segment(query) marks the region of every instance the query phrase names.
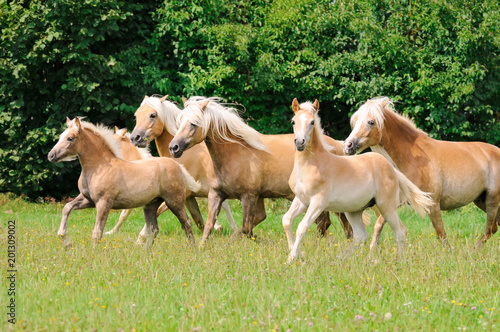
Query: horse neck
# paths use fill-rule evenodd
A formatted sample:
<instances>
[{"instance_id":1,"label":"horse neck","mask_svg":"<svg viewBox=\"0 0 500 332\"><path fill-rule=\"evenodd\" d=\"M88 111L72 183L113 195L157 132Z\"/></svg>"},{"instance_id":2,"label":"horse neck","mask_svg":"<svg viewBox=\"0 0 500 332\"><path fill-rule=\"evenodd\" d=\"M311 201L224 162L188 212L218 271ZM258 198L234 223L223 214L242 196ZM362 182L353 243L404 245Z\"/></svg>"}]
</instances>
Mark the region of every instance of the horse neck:
<instances>
[{"instance_id":1,"label":"horse neck","mask_svg":"<svg viewBox=\"0 0 500 332\"><path fill-rule=\"evenodd\" d=\"M138 149L127 139L122 139L121 142L121 147L124 161L125 160L132 161L142 159L142 157Z\"/></svg>"},{"instance_id":2,"label":"horse neck","mask_svg":"<svg viewBox=\"0 0 500 332\"><path fill-rule=\"evenodd\" d=\"M84 174L88 172L88 171L92 172L96 169L104 165L109 165L110 161L117 158L110 149L108 145L103 141L103 139L92 133L89 130L83 129L80 135L80 143L81 150L79 154L79 160Z\"/></svg>"},{"instance_id":3,"label":"horse neck","mask_svg":"<svg viewBox=\"0 0 500 332\"><path fill-rule=\"evenodd\" d=\"M165 128L160 136L158 136L155 140L158 152L161 157L167 157L172 158L172 156L169 149L169 145L172 140L174 136L170 134L166 128Z\"/></svg>"},{"instance_id":4,"label":"horse neck","mask_svg":"<svg viewBox=\"0 0 500 332\"><path fill-rule=\"evenodd\" d=\"M319 157L325 153L329 153L324 149L321 140L319 136L321 133L314 127L309 141L304 151L295 151L295 163L299 166L304 166L308 164L315 164L319 161Z\"/></svg>"},{"instance_id":5,"label":"horse neck","mask_svg":"<svg viewBox=\"0 0 500 332\"><path fill-rule=\"evenodd\" d=\"M415 145L415 141L420 137L424 137L425 135L409 125L405 120L399 118L397 115L390 111L385 111L385 115L384 126L382 132L382 137L379 146L384 149L396 165L400 166L406 163L412 163L414 158L411 149L411 147Z\"/></svg>"},{"instance_id":6,"label":"horse neck","mask_svg":"<svg viewBox=\"0 0 500 332\"><path fill-rule=\"evenodd\" d=\"M207 148L215 166L217 167L223 163L226 158L228 158L228 155L232 154L234 150L244 149L246 150L251 149L256 150L249 145L243 140L234 136L230 137L232 139L240 143L224 140L219 137L214 137L214 132L209 129L206 136L205 141Z\"/></svg>"}]
</instances>

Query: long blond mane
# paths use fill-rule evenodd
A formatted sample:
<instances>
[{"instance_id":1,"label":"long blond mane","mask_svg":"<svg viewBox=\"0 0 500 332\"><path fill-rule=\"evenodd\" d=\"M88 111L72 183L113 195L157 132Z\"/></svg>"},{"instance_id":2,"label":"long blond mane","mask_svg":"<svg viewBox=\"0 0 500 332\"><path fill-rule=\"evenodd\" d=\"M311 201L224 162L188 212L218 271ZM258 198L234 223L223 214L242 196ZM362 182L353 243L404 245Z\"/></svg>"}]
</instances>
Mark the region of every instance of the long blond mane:
<instances>
[{"instance_id":1,"label":"long blond mane","mask_svg":"<svg viewBox=\"0 0 500 332\"><path fill-rule=\"evenodd\" d=\"M160 120L164 126L171 135L175 135L178 129L176 120L181 111L181 109L174 103L168 100L161 102L159 97L152 96L146 99L141 103L141 107L146 104L156 110L157 113Z\"/></svg>"},{"instance_id":2,"label":"long blond mane","mask_svg":"<svg viewBox=\"0 0 500 332\"><path fill-rule=\"evenodd\" d=\"M318 117L319 110L317 110L313 107L313 103L309 101L300 104L300 109L304 110L308 112L312 115L314 116L314 125L316 133L320 142L322 146L326 151L330 151L335 149L335 148L327 143L326 142L324 138L324 132L321 125L321 121L319 115Z\"/></svg>"},{"instance_id":3,"label":"long blond mane","mask_svg":"<svg viewBox=\"0 0 500 332\"><path fill-rule=\"evenodd\" d=\"M358 121L365 118L370 115L374 120L375 124L380 131L383 128L385 119L386 112L389 112L394 115L405 124L411 128L423 134L428 135L428 134L421 130L417 128L415 124L411 119L404 115L398 113L395 109L393 101L388 97L377 97L367 101L355 112L351 118L351 127L353 128L355 124L353 122L356 114Z\"/></svg>"},{"instance_id":4,"label":"long blond mane","mask_svg":"<svg viewBox=\"0 0 500 332\"><path fill-rule=\"evenodd\" d=\"M239 140L234 139L234 137L244 141L250 146L258 150L267 151L266 145L262 142L260 133L246 124L238 114L236 109L224 106L220 104L221 99L216 97L207 98L199 96L195 96L189 98L185 103L185 107L178 119L177 127L181 123L182 119L187 118L192 123L200 127L203 133L203 137L207 135L209 129L211 129L215 139L241 144ZM203 112L199 105L208 100L210 101Z\"/></svg>"},{"instance_id":5,"label":"long blond mane","mask_svg":"<svg viewBox=\"0 0 500 332\"><path fill-rule=\"evenodd\" d=\"M104 142L109 148L114 155L118 158L123 159L122 153L119 142L114 136L114 131L107 127L101 124L97 125L84 121L80 120L80 123L83 129L86 129L91 131L98 136L100 136ZM69 123L74 125L74 119Z\"/></svg>"}]
</instances>

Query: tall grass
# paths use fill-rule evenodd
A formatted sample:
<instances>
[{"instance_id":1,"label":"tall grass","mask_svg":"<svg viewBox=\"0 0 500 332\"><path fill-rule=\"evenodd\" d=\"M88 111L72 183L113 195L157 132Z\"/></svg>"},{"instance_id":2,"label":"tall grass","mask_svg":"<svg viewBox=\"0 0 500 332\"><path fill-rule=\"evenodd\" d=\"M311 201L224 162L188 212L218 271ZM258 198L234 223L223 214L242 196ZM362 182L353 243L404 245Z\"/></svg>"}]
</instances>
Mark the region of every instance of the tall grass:
<instances>
[{"instance_id":1,"label":"tall grass","mask_svg":"<svg viewBox=\"0 0 500 332\"><path fill-rule=\"evenodd\" d=\"M203 250L189 246L177 220L168 212L160 216L160 233L150 252L137 247L133 244L144 222L141 209L134 211L120 233L106 237L98 244L91 243L91 234L95 219L95 210L75 211L70 217L68 235L74 245L66 250L56 235L63 204L34 204L6 195L0 195L0 213L3 233L7 219L17 219L17 324L13 327L4 316L2 330L39 331L166 331L170 330L193 331L243 331L278 330L282 331L367 330L437 330L478 329L493 330L500 328L500 239L497 233L480 251L473 248L484 227L485 214L472 206L444 213L445 227L453 249L449 251L437 241L429 219L421 219L407 208L400 208L400 216L408 230L407 251L404 260L398 260L395 240L389 226L384 230L379 251L370 253L365 246L360 247L352 258L340 261L337 257L348 244L336 219L327 238L318 238L312 229L304 241L305 258L292 265L285 265L288 250L280 219L290 204L282 200L267 201L268 218L254 230L258 239L230 242L227 223L223 212L220 219L226 230L224 234L215 234ZM241 208L239 202L230 202L237 223L241 226ZM106 231L118 220L119 212L112 212L108 220ZM3 306L9 300L3 290L1 298ZM6 236L1 236L2 248L6 248ZM195 236L198 243L202 235L196 228ZM205 217L206 204L200 200ZM294 230L301 218L294 221Z\"/></svg>"}]
</instances>

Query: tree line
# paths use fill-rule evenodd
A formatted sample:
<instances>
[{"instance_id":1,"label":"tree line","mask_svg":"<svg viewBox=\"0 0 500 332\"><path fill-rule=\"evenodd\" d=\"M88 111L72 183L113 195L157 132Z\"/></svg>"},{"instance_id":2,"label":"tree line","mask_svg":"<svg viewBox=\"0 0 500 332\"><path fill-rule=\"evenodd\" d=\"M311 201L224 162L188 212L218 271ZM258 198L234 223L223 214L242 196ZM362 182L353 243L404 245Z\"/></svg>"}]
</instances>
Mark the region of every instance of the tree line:
<instances>
[{"instance_id":1,"label":"tree line","mask_svg":"<svg viewBox=\"0 0 500 332\"><path fill-rule=\"evenodd\" d=\"M181 95L221 96L238 107L249 124L263 134L290 133L291 102L296 96L300 101L319 99L323 124L328 135L343 140L349 133L349 117L366 99L386 95L396 101L396 109L413 119L417 126L436 138L451 140L480 140L499 145L500 141L500 7L497 0L383 0L379 1L363 0L276 0L197 0L193 1L61 0L0 1L1 49L0 54L0 191L21 194L34 198L51 195L58 198L77 193L76 183L80 170L78 162L51 165L45 157L64 127L65 117L86 116L90 122L133 128L135 111L145 95L168 94L181 105Z\"/></svg>"}]
</instances>

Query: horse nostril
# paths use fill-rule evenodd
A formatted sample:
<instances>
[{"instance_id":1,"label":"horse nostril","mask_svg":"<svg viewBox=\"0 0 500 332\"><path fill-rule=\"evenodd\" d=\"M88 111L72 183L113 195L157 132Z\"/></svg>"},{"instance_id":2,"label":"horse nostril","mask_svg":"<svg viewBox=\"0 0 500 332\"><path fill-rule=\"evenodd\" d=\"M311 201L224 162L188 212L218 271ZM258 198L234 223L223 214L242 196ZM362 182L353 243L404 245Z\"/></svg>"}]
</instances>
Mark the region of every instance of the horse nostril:
<instances>
[{"instance_id":1,"label":"horse nostril","mask_svg":"<svg viewBox=\"0 0 500 332\"><path fill-rule=\"evenodd\" d=\"M348 142L346 145L347 148L352 148L353 144L352 142Z\"/></svg>"},{"instance_id":2,"label":"horse nostril","mask_svg":"<svg viewBox=\"0 0 500 332\"><path fill-rule=\"evenodd\" d=\"M140 135L136 135L134 138L135 141L138 142L140 141L141 137Z\"/></svg>"},{"instance_id":3,"label":"horse nostril","mask_svg":"<svg viewBox=\"0 0 500 332\"><path fill-rule=\"evenodd\" d=\"M174 152L178 152L179 150L179 146L177 145L173 145L175 146L171 147L171 150Z\"/></svg>"}]
</instances>

